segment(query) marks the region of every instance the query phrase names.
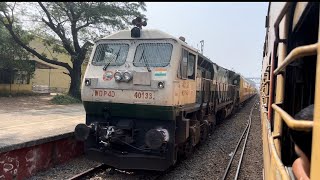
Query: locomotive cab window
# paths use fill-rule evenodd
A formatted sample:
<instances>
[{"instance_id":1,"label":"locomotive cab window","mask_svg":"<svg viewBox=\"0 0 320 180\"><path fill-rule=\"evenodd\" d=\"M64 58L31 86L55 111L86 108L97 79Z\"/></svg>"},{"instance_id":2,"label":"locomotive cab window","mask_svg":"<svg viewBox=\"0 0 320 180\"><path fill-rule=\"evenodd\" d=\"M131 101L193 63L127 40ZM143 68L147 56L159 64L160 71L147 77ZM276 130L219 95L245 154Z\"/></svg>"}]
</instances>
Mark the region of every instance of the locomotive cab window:
<instances>
[{"instance_id":1,"label":"locomotive cab window","mask_svg":"<svg viewBox=\"0 0 320 180\"><path fill-rule=\"evenodd\" d=\"M184 79L195 79L195 64L196 56L193 54L184 49L183 48L182 55L182 59L180 65L180 73L179 73L181 78Z\"/></svg>"},{"instance_id":2,"label":"locomotive cab window","mask_svg":"<svg viewBox=\"0 0 320 180\"><path fill-rule=\"evenodd\" d=\"M169 65L171 58L173 46L169 43L141 43L143 44L139 44L136 50L135 55L133 62L133 65L137 67L165 67Z\"/></svg>"},{"instance_id":3,"label":"locomotive cab window","mask_svg":"<svg viewBox=\"0 0 320 180\"><path fill-rule=\"evenodd\" d=\"M124 64L126 60L129 49L129 45L127 44L121 43L123 44L110 43L106 43L108 44L101 44L97 46L94 57L92 63L94 65L103 65L108 64L111 66L120 66Z\"/></svg>"}]
</instances>

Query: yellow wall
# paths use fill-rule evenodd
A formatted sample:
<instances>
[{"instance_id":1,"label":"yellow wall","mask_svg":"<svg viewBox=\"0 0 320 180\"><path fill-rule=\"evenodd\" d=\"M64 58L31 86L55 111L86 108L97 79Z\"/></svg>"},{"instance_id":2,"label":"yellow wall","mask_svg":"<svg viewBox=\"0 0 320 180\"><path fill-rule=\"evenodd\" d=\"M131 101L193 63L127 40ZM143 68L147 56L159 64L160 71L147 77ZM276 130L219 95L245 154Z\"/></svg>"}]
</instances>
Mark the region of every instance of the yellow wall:
<instances>
[{"instance_id":1,"label":"yellow wall","mask_svg":"<svg viewBox=\"0 0 320 180\"><path fill-rule=\"evenodd\" d=\"M48 70L50 69L36 69L35 74L32 80L31 81L32 85L34 85L49 86L49 75L50 73L50 89L59 89L64 91L62 92L67 92L69 88L70 82L70 77L62 72L68 73L66 69L62 67L50 64L38 59L37 57L31 57L29 58L39 62L40 62L55 68L57 69ZM36 38L35 40L31 41L29 45L34 48L37 52L44 53L46 54L49 59L57 58L59 62L63 62L68 63L72 67L71 61L70 60L70 56L66 54L64 54L52 52L51 47L46 47L43 43L41 38Z\"/></svg>"},{"instance_id":2,"label":"yellow wall","mask_svg":"<svg viewBox=\"0 0 320 180\"><path fill-rule=\"evenodd\" d=\"M11 92L12 94L19 93L31 93L32 91L32 85L30 84L11 84ZM0 94L3 93L10 93L10 84L0 84Z\"/></svg>"},{"instance_id":3,"label":"yellow wall","mask_svg":"<svg viewBox=\"0 0 320 180\"><path fill-rule=\"evenodd\" d=\"M32 86L49 86L49 75L50 77L50 89L54 91L63 92L68 92L71 81L70 77L62 72L69 73L65 68L47 63L41 60L34 56L30 56L30 60L34 60L43 64L50 66L56 69L40 69L36 68L34 75L34 77L30 80L30 84L27 85L23 84L19 85L14 83L11 87L12 91L27 91L32 92ZM72 68L72 64L69 55L60 53L52 52L52 47L48 47L43 44L42 40L43 39L39 37L31 41L29 45L41 54L45 53L49 59L57 58L59 62L63 62L68 63ZM0 84L0 93L6 91L10 88L10 84ZM84 75L87 64L85 62L81 70Z\"/></svg>"},{"instance_id":4,"label":"yellow wall","mask_svg":"<svg viewBox=\"0 0 320 180\"><path fill-rule=\"evenodd\" d=\"M48 88L50 84L50 89L54 91L63 92L67 92L69 88L70 82L70 77L67 75L62 73L65 72L61 69L50 69L52 70L46 69L36 69L35 74L33 79L31 79L31 83L36 86L37 85L44 86L48 86ZM49 80L50 78L50 82L49 84Z\"/></svg>"},{"instance_id":5,"label":"yellow wall","mask_svg":"<svg viewBox=\"0 0 320 180\"><path fill-rule=\"evenodd\" d=\"M56 90L60 92L68 92L71 81L70 77L62 72L68 73L68 72L65 68L47 63L44 62L35 57L30 58L58 69L36 69L34 78L31 81L33 85L44 85L49 86L49 73L50 75L50 89L52 90ZM43 44L41 39L40 38L35 40L30 43L30 46L34 48L39 52L43 52L47 55L48 59L57 58L59 62L63 62L68 63L72 68L72 65L69 54L53 53L50 49L50 53L49 51L50 47L45 47ZM82 68L82 72L84 73L86 66L85 62Z\"/></svg>"}]
</instances>

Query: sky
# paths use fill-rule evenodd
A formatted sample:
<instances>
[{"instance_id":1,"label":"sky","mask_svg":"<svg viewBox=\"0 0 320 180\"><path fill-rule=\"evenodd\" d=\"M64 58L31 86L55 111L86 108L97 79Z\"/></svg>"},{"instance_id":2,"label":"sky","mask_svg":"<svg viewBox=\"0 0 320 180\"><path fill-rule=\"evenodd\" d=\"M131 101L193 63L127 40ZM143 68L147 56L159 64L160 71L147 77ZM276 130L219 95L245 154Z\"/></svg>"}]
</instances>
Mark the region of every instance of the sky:
<instances>
[{"instance_id":1,"label":"sky","mask_svg":"<svg viewBox=\"0 0 320 180\"><path fill-rule=\"evenodd\" d=\"M170 34L178 38L181 36L185 37L187 43L195 48L200 49L200 41L204 39L204 55L217 64L225 68L236 71L246 77L261 77L261 70L263 54L263 46L266 32L265 25L265 18L267 14L268 6L268 2L146 2L147 9L144 13L148 19L146 29L158 29Z\"/></svg>"},{"instance_id":2,"label":"sky","mask_svg":"<svg viewBox=\"0 0 320 180\"><path fill-rule=\"evenodd\" d=\"M183 36L188 44L200 50L200 41L204 40L203 54L219 65L239 73L246 77L261 77L261 70L263 54L263 45L266 31L265 26L265 18L267 14L268 6L268 2L257 2L253 3L239 2L229 2L225 3L219 2L146 2L147 9L144 13L148 19L146 28L151 29L158 29L177 37Z\"/></svg>"}]
</instances>

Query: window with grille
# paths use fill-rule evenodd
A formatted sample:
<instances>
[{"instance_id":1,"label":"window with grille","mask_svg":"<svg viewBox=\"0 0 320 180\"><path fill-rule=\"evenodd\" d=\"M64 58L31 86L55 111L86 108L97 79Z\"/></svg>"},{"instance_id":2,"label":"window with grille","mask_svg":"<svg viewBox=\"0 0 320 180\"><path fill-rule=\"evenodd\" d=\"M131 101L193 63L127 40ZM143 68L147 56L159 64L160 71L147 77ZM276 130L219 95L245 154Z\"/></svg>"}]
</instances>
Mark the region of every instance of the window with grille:
<instances>
[{"instance_id":1,"label":"window with grille","mask_svg":"<svg viewBox=\"0 0 320 180\"><path fill-rule=\"evenodd\" d=\"M108 64L111 66L120 66L124 64L126 60L129 49L129 45L128 44L120 43L108 43L106 44L101 44L97 46L94 57L92 63L92 64L97 65L103 65Z\"/></svg>"},{"instance_id":2,"label":"window with grille","mask_svg":"<svg viewBox=\"0 0 320 180\"><path fill-rule=\"evenodd\" d=\"M135 55L133 62L133 65L139 67L165 67L169 65L171 58L173 46L169 43L141 43L143 44L139 44L136 50Z\"/></svg>"}]
</instances>

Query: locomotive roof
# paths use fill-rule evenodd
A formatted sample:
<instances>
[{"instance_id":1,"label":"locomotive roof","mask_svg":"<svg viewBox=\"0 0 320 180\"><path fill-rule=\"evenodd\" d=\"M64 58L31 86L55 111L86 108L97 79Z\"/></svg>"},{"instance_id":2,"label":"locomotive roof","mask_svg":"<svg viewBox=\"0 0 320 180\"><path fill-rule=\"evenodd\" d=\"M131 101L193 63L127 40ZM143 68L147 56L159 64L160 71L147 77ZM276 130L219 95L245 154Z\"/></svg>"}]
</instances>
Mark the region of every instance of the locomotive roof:
<instances>
[{"instance_id":1,"label":"locomotive roof","mask_svg":"<svg viewBox=\"0 0 320 180\"><path fill-rule=\"evenodd\" d=\"M172 39L177 41L177 42L186 46L192 50L196 52L198 52L198 50L189 45L185 42L167 33L160 30L154 29L142 29L141 32L141 37L139 38L132 38L131 35L131 30L121 30L108 36L102 38L103 40L108 39L116 40L139 39Z\"/></svg>"},{"instance_id":2,"label":"locomotive roof","mask_svg":"<svg viewBox=\"0 0 320 180\"><path fill-rule=\"evenodd\" d=\"M172 39L176 41L180 44L185 46L190 49L198 53L199 56L203 57L205 61L209 61L213 66L213 64L215 65L219 68L222 68L228 71L230 71L230 70L219 65L215 63L210 59L204 55L199 52L200 51L196 49L189 45L185 42L176 37L173 36L167 33L157 29L142 29L140 38L132 38L131 35L131 30L121 30L108 36L102 38L101 40L107 40L105 39L112 40L121 40L140 39Z\"/></svg>"}]
</instances>

